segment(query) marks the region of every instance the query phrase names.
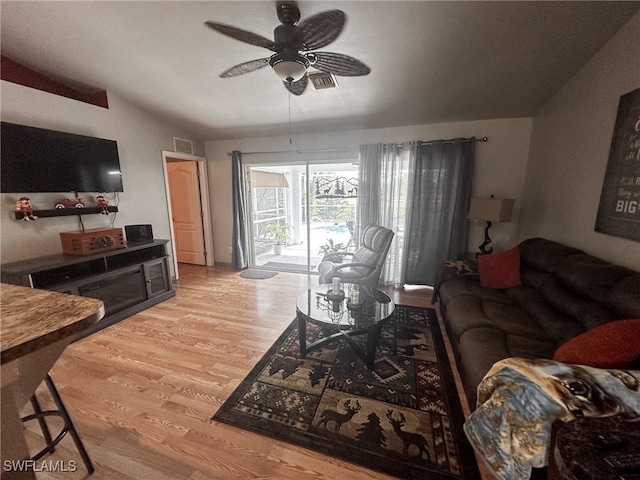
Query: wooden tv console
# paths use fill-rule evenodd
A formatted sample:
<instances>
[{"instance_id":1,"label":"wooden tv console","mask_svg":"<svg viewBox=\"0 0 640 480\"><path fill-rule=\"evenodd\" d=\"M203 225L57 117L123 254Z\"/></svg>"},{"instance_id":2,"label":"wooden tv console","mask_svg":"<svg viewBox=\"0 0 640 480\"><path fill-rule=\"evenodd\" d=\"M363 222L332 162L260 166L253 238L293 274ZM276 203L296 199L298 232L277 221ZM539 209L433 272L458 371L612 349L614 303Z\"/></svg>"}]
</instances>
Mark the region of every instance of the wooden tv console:
<instances>
[{"instance_id":1,"label":"wooden tv console","mask_svg":"<svg viewBox=\"0 0 640 480\"><path fill-rule=\"evenodd\" d=\"M149 307L176 295L172 287L166 246L169 240L154 240L149 242L137 243L129 243L123 248L85 256L59 254L1 265L1 282L95 298L102 300L106 311L104 318L78 336L76 340L85 337Z\"/></svg>"}]
</instances>

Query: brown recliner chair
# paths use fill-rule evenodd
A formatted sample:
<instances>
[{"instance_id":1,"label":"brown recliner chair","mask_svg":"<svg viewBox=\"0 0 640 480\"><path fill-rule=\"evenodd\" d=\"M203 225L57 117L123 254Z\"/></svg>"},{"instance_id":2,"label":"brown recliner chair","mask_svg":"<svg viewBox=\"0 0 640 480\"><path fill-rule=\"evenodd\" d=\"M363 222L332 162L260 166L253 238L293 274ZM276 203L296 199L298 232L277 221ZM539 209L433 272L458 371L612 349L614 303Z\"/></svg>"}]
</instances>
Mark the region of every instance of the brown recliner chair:
<instances>
[{"instance_id":1,"label":"brown recliner chair","mask_svg":"<svg viewBox=\"0 0 640 480\"><path fill-rule=\"evenodd\" d=\"M320 285L331 283L333 277L340 277L342 282L349 283L355 283L372 288L377 286L386 257L394 235L393 231L384 227L376 225L368 225L363 231L360 246L353 252L333 252L325 255L318 268ZM342 263L347 258L348 262Z\"/></svg>"}]
</instances>

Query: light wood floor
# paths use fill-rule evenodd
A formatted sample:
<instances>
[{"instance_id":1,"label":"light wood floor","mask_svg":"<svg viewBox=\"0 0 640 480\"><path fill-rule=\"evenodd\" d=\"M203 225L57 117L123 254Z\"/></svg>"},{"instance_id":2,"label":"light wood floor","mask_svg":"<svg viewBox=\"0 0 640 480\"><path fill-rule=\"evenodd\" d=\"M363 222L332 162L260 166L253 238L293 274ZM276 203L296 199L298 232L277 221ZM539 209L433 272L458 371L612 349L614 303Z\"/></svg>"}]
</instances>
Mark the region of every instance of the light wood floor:
<instances>
[{"instance_id":1,"label":"light wood floor","mask_svg":"<svg viewBox=\"0 0 640 480\"><path fill-rule=\"evenodd\" d=\"M175 285L177 296L78 342L68 347L51 372L53 378L96 467L95 474L88 476L70 438L65 438L55 452L45 458L52 461L61 460L68 469L71 458L78 464L75 472L38 472L37 479L78 479L177 480L276 479L280 480L341 479L388 479L392 477L301 448L210 420L211 416L238 385L295 316L295 297L318 280L316 276L282 273L271 279L255 280L241 278L232 268L180 265L180 279ZM430 307L431 289L423 286L390 292L397 303ZM29 422L26 434L34 453L42 443L37 422ZM39 390L46 406L52 404L41 386ZM468 407L463 397L463 407L468 415ZM483 471L483 478L492 478Z\"/></svg>"}]
</instances>

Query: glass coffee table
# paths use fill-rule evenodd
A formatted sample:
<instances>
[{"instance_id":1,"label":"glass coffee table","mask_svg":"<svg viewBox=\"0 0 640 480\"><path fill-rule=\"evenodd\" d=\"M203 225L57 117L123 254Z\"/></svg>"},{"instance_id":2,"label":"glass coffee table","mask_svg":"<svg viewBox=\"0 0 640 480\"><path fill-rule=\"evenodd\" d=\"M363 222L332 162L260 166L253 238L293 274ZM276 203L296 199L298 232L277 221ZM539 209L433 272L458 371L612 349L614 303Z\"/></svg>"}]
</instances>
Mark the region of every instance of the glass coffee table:
<instances>
[{"instance_id":1,"label":"glass coffee table","mask_svg":"<svg viewBox=\"0 0 640 480\"><path fill-rule=\"evenodd\" d=\"M337 340L344 340L364 362L370 370L374 369L376 347L383 324L391 318L395 309L395 304L388 295L379 290L357 285L342 285L347 290L342 298L334 298L330 293L331 285L320 285L312 287L298 296L296 303L300 349L300 353L303 358L309 353ZM307 346L307 339L306 330L307 322L318 325L322 330L336 331ZM359 292L360 303L356 306L349 303L350 293L353 289ZM353 336L365 336L366 345L364 349L354 341Z\"/></svg>"}]
</instances>

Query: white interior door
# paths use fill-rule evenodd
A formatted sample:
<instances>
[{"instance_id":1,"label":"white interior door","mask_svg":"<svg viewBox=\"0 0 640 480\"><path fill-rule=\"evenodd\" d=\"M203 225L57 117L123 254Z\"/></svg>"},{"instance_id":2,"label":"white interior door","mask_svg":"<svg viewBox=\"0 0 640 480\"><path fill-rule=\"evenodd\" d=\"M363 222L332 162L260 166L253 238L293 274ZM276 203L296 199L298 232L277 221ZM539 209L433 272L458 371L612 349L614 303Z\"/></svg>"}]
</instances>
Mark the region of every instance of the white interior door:
<instances>
[{"instance_id":1,"label":"white interior door","mask_svg":"<svg viewBox=\"0 0 640 480\"><path fill-rule=\"evenodd\" d=\"M204 238L202 206L200 200L198 162L192 161L182 161L178 162L167 162L167 169L174 230L174 235L176 246L176 255L178 263L185 263L201 265L206 264Z\"/></svg>"}]
</instances>

